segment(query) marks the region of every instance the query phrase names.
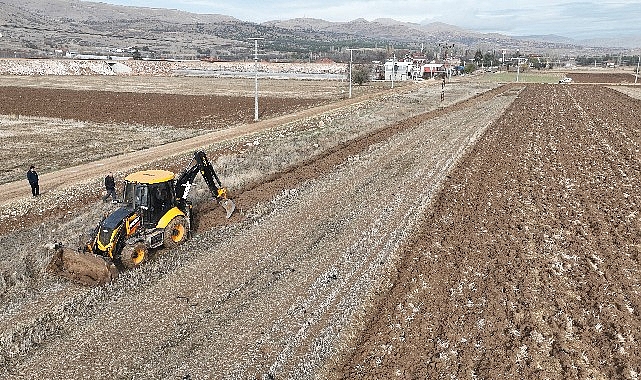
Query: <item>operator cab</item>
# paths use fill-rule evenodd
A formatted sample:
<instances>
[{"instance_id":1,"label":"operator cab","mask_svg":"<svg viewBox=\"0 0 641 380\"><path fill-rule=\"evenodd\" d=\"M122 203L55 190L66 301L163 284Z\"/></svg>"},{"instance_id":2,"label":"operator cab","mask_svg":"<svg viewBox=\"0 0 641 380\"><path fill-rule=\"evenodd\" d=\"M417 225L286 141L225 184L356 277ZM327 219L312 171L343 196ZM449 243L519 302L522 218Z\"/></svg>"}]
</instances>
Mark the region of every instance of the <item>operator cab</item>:
<instances>
[{"instance_id":1,"label":"operator cab","mask_svg":"<svg viewBox=\"0 0 641 380\"><path fill-rule=\"evenodd\" d=\"M147 170L133 173L125 177L124 202L127 208L133 210L139 210L143 220L143 226L147 228L154 228L162 216L170 209L174 206L174 183L175 175L173 172L162 170Z\"/></svg>"}]
</instances>

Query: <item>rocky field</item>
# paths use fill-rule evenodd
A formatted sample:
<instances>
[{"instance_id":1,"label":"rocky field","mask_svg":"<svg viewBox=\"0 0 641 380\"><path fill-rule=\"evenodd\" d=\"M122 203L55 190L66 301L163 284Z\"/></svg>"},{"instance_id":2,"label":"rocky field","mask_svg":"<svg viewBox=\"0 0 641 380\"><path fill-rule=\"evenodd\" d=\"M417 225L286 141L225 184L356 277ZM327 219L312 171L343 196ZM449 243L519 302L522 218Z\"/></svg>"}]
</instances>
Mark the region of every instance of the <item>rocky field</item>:
<instances>
[{"instance_id":1,"label":"rocky field","mask_svg":"<svg viewBox=\"0 0 641 380\"><path fill-rule=\"evenodd\" d=\"M250 77L255 70L275 76L285 73L324 74L346 74L347 65L338 63L281 63L259 62L256 67L254 61L240 62L208 62L195 60L177 61L155 60L117 60L109 61L93 59L0 59L0 75L35 76L158 76L165 77L175 75L184 76L184 73L196 70L214 75L219 72L227 72L246 73Z\"/></svg>"},{"instance_id":2,"label":"rocky field","mask_svg":"<svg viewBox=\"0 0 641 380\"><path fill-rule=\"evenodd\" d=\"M240 211L227 221L201 188L195 194L198 216L195 237L173 251L158 251L143 268L123 273L109 286L87 288L59 279L43 270L51 254L43 245L54 240L68 241L114 206L97 202L103 171L119 167L101 159L99 167L81 169L87 178L54 189L37 199L18 197L0 207L0 316L0 377L26 379L112 378L271 379L356 378L638 378L641 364L639 345L639 260L641 221L637 211L641 195L636 189L639 174L639 100L601 85L481 85L469 79L447 82L445 102L440 102L440 82L428 81L299 113L301 117L254 124L253 132L203 146L230 188ZM179 149L170 155L165 146L150 147L146 165L180 170L190 158ZM64 125L51 115L39 115L54 121L34 130ZM228 125L230 131L245 127Z\"/></svg>"}]
</instances>

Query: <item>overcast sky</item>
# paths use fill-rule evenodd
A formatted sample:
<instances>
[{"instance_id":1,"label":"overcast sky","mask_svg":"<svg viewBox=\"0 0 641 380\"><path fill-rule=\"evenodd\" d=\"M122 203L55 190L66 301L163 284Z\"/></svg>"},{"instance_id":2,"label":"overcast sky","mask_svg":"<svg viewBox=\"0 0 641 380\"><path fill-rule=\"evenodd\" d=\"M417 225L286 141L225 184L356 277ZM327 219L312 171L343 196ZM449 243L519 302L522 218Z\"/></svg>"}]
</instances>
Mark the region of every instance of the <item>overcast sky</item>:
<instances>
[{"instance_id":1,"label":"overcast sky","mask_svg":"<svg viewBox=\"0 0 641 380\"><path fill-rule=\"evenodd\" d=\"M363 18L371 21L377 18L392 18L396 20L418 23L441 22L481 32L497 32L509 35L530 35L555 34L577 39L634 35L641 36L641 0L633 1L588 0L580 1L515 0L507 1L463 0L313 0L301 1L285 0L277 1L255 0L91 0L114 4L161 8L178 9L190 12L228 15L244 21L259 22L305 17L337 22Z\"/></svg>"}]
</instances>

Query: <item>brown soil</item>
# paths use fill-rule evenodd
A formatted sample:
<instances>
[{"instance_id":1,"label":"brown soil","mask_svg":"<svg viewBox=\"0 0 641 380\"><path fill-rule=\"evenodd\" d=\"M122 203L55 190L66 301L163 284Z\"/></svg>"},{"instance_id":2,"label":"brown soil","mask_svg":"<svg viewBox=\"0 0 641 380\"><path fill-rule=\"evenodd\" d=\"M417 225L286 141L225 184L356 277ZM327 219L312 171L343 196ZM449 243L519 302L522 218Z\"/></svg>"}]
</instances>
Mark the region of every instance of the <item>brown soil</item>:
<instances>
[{"instance_id":1,"label":"brown soil","mask_svg":"<svg viewBox=\"0 0 641 380\"><path fill-rule=\"evenodd\" d=\"M360 338L352 343L353 352L338 369L339 378L500 378L637 378L641 362L638 338L641 334L639 311L641 225L638 210L641 200L638 183L641 167L639 156L641 104L605 88L576 86L562 87L530 85L447 179L410 244L406 246L386 288L378 298Z\"/></svg>"},{"instance_id":2,"label":"brown soil","mask_svg":"<svg viewBox=\"0 0 641 380\"><path fill-rule=\"evenodd\" d=\"M149 150L146 157L164 165L176 164L170 157L206 144L218 168L230 165L234 170L222 170L224 181L244 171L266 171L232 191L240 211L228 221L212 202L198 202L197 234L177 250L160 252L140 270L124 272L111 285L84 289L39 272L39 258L45 255L31 240L71 233L111 207L94 201L98 194L81 186L82 178L99 175L92 164L58 171L45 178L54 190L33 202L24 201L7 183L5 194L31 211L3 214L2 224L20 226L16 232L6 228L0 235L0 263L12 268L0 277L4 290L0 313L0 378L215 378L219 379L404 378L637 378L639 371L639 248L641 241L639 174L639 101L600 86L519 85L482 90L469 83L447 84L448 102L438 104L440 84L427 83L390 93L311 109L293 116L246 125ZM109 167L128 168L137 151L110 160ZM304 156L288 162L293 147ZM19 261L14 259L24 251L32 252Z\"/></svg>"},{"instance_id":3,"label":"brown soil","mask_svg":"<svg viewBox=\"0 0 641 380\"><path fill-rule=\"evenodd\" d=\"M574 83L601 83L606 84L631 83L635 83L635 75L630 73L579 73L571 72L566 74L566 76L572 78Z\"/></svg>"},{"instance_id":4,"label":"brown soil","mask_svg":"<svg viewBox=\"0 0 641 380\"><path fill-rule=\"evenodd\" d=\"M109 92L93 90L80 91L64 89L12 87L0 87L0 114L56 118L103 123L136 124L150 126L170 126L188 128L211 129L226 128L231 124L246 123L254 120L254 98L239 96L215 96L120 92ZM275 98L263 97L260 102L259 117L271 117L318 105L324 101L301 98Z\"/></svg>"}]
</instances>

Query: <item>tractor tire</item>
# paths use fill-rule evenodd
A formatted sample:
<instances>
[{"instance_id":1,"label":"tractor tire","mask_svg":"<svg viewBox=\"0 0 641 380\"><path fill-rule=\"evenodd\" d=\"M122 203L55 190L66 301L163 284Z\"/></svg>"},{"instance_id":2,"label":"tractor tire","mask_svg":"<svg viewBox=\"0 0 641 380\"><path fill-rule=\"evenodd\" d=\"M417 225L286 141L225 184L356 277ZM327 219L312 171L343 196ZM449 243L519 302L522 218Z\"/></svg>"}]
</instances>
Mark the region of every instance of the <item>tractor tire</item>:
<instances>
[{"instance_id":1,"label":"tractor tire","mask_svg":"<svg viewBox=\"0 0 641 380\"><path fill-rule=\"evenodd\" d=\"M170 249L174 248L183 243L187 240L188 234L188 230L187 223L186 219L182 216L177 216L165 227L164 234L164 238L163 243L165 247Z\"/></svg>"},{"instance_id":2,"label":"tractor tire","mask_svg":"<svg viewBox=\"0 0 641 380\"><path fill-rule=\"evenodd\" d=\"M149 252L147 245L142 242L138 242L132 245L126 245L122 250L120 257L120 261L123 266L128 269L136 268L142 264L147 258Z\"/></svg>"}]
</instances>

